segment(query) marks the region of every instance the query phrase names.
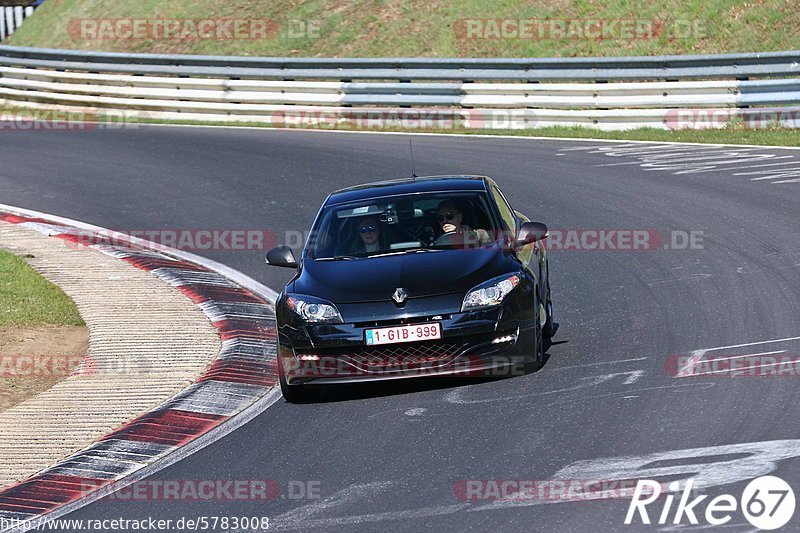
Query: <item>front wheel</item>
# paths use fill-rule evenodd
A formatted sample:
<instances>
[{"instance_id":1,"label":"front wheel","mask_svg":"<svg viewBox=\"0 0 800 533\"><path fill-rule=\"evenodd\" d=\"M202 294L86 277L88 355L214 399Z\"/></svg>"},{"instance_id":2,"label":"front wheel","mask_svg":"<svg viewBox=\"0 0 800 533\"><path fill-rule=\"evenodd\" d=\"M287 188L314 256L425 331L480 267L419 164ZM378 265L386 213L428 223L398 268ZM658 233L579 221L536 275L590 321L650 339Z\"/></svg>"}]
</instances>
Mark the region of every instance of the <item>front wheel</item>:
<instances>
[{"instance_id":1,"label":"front wheel","mask_svg":"<svg viewBox=\"0 0 800 533\"><path fill-rule=\"evenodd\" d=\"M544 338L550 338L554 336L556 332L554 321L553 304L552 306L551 293L549 283L549 276L548 274L547 287L547 297L545 305L546 319L545 323L542 329L542 334Z\"/></svg>"},{"instance_id":2,"label":"front wheel","mask_svg":"<svg viewBox=\"0 0 800 533\"><path fill-rule=\"evenodd\" d=\"M534 329L534 344L532 354L528 359L525 365L525 373L532 373L538 371L544 365L545 357L545 343L542 328L540 328L539 314L537 310L536 326Z\"/></svg>"}]
</instances>

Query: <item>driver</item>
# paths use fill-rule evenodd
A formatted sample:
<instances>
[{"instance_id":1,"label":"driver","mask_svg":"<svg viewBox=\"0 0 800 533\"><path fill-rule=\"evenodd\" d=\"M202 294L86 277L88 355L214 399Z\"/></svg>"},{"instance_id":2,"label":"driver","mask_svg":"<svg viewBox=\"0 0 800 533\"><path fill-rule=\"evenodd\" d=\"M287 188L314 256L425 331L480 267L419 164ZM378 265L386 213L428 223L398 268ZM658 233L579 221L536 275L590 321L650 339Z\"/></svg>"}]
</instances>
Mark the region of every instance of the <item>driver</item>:
<instances>
[{"instance_id":1,"label":"driver","mask_svg":"<svg viewBox=\"0 0 800 533\"><path fill-rule=\"evenodd\" d=\"M491 242L491 238L488 232L483 229L474 230L467 225L463 223L463 214L460 208L453 202L449 200L445 200L440 203L437 210L437 221L441 229L445 234L450 233L455 233L465 235L465 240L468 239L481 245Z\"/></svg>"}]
</instances>

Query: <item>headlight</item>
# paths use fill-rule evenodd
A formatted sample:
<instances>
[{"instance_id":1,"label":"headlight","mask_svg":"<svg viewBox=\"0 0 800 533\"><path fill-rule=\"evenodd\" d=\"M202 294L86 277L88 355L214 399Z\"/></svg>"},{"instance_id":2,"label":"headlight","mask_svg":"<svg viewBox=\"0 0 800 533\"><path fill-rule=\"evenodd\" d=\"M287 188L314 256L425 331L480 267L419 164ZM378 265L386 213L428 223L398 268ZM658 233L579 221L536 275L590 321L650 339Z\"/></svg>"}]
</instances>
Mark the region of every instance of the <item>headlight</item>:
<instances>
[{"instance_id":1,"label":"headlight","mask_svg":"<svg viewBox=\"0 0 800 533\"><path fill-rule=\"evenodd\" d=\"M462 312L472 310L493 307L501 304L503 300L520 282L520 274L512 274L495 278L475 287L468 292L462 304Z\"/></svg>"},{"instance_id":2,"label":"headlight","mask_svg":"<svg viewBox=\"0 0 800 533\"><path fill-rule=\"evenodd\" d=\"M332 304L323 300L309 296L303 295L292 295L287 297L287 305L291 311L297 315L304 321L310 323L342 323L343 320L337 308Z\"/></svg>"}]
</instances>

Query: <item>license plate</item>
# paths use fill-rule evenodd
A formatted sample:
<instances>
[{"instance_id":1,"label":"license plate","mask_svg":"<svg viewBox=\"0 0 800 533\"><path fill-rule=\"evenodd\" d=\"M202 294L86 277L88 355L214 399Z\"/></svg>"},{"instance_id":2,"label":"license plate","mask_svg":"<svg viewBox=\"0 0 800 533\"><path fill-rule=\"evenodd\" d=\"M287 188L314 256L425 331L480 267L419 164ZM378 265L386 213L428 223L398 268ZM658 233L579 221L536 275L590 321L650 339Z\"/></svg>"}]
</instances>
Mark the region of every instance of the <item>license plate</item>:
<instances>
[{"instance_id":1,"label":"license plate","mask_svg":"<svg viewBox=\"0 0 800 533\"><path fill-rule=\"evenodd\" d=\"M367 345L378 345L400 343L428 340L441 339L441 323L429 323L417 325L391 327L374 329L369 329L365 331L365 341Z\"/></svg>"}]
</instances>

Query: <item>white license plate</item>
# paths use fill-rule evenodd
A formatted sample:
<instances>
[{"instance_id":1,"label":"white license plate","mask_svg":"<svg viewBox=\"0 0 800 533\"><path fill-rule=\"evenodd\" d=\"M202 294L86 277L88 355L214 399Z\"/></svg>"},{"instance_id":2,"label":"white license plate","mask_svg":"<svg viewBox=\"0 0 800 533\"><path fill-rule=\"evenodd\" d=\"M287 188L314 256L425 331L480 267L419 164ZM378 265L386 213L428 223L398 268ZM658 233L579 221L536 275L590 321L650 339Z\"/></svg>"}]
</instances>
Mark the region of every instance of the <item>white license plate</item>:
<instances>
[{"instance_id":1,"label":"white license plate","mask_svg":"<svg viewBox=\"0 0 800 533\"><path fill-rule=\"evenodd\" d=\"M428 323L416 325L391 327L365 330L365 341L367 345L378 345L400 343L428 340L441 339L441 323Z\"/></svg>"}]
</instances>

